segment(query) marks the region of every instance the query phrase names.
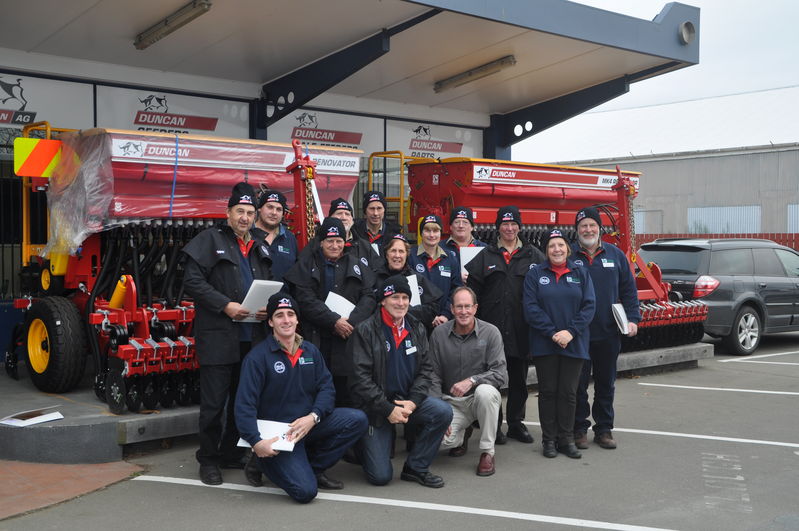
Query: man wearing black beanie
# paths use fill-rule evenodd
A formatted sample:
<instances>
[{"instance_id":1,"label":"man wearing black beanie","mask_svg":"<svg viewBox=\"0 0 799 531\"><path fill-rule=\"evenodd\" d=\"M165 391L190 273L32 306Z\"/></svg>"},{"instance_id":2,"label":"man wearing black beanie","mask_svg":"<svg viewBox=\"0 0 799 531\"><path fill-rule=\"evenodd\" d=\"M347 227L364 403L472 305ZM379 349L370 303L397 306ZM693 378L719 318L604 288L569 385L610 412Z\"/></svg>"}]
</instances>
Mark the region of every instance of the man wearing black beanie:
<instances>
[{"instance_id":1,"label":"man wearing black beanie","mask_svg":"<svg viewBox=\"0 0 799 531\"><path fill-rule=\"evenodd\" d=\"M385 485L393 478L393 469L390 456L395 435L395 425L404 423L406 433L415 432L415 442L409 452L400 476L402 480L416 482L426 487L439 488L444 486L444 480L429 470L444 435L452 420L452 408L440 398L428 396L432 372L426 330L423 324L408 314L411 292L407 279L400 274L385 278L377 292L381 308L368 319L357 326L347 345L347 355L352 361L353 367L350 387L353 405L366 413L371 427L355 447L368 481L376 485Z\"/></svg>"},{"instance_id":2,"label":"man wearing black beanie","mask_svg":"<svg viewBox=\"0 0 799 531\"><path fill-rule=\"evenodd\" d=\"M523 243L519 237L522 221L519 208L510 204L498 210L495 223L499 237L473 259L466 267L468 274L467 285L476 292L479 303L477 317L494 325L502 332L508 375L508 395L506 407L508 428L507 436L524 443L533 443L533 438L523 423L525 416L527 395L527 376L530 359L528 329L522 308L523 285L526 273L533 265L544 261L543 253L528 243ZM500 419L496 444L504 444L507 438L502 432Z\"/></svg>"},{"instance_id":3,"label":"man wearing black beanie","mask_svg":"<svg viewBox=\"0 0 799 531\"><path fill-rule=\"evenodd\" d=\"M635 279L626 256L618 247L601 240L602 219L596 207L587 207L577 212L574 225L579 239L572 247L575 263L586 268L594 284L596 300L596 311L590 326L590 339L588 347L590 360L583 364L581 377L578 386L574 433L575 445L581 449L589 448L587 432L591 425L589 414L593 419L594 442L604 449L615 449L617 445L612 433L614 425L614 404L617 361L621 346L620 335L612 310L612 305L618 302L622 304L629 323L627 336L635 336L641 316ZM592 374L594 383L594 394L593 407L589 406L588 387Z\"/></svg>"},{"instance_id":4,"label":"man wearing black beanie","mask_svg":"<svg viewBox=\"0 0 799 531\"><path fill-rule=\"evenodd\" d=\"M354 235L368 241L377 254L381 254L383 248L391 239L395 235L401 233L400 226L385 219L387 208L387 203L383 193L375 190L371 190L364 193L363 205L364 218L357 219L353 226L352 231Z\"/></svg>"},{"instance_id":5,"label":"man wearing black beanie","mask_svg":"<svg viewBox=\"0 0 799 531\"><path fill-rule=\"evenodd\" d=\"M220 468L242 468L243 449L236 446L239 436L235 426L233 408L241 361L253 345L266 337L266 328L263 322L266 318L265 308L244 308L241 304L254 279L271 279L271 256L263 239L265 233L252 227L255 218L256 200L253 187L242 181L234 186L228 202L226 223L205 230L193 238L182 250L185 257L184 290L194 301L196 315L194 323L197 356L200 364L200 396L199 431L200 447L196 455L200 468L200 477L204 483L214 485L223 483ZM241 321L255 315L257 323L245 323Z\"/></svg>"}]
</instances>

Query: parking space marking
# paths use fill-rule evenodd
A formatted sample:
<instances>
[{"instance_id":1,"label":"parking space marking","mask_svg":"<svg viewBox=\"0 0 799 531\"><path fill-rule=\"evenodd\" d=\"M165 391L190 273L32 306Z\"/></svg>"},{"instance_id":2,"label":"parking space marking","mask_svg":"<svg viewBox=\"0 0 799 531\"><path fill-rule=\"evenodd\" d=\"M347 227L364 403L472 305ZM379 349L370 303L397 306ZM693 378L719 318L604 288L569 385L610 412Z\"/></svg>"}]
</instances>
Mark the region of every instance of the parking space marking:
<instances>
[{"instance_id":1,"label":"parking space marking","mask_svg":"<svg viewBox=\"0 0 799 531\"><path fill-rule=\"evenodd\" d=\"M738 438L685 433L627 428L615 428L614 426L613 431L648 435L655 435L706 440L752 444L758 444L772 446L795 448L799 448L799 443L795 443L763 440ZM523 424L534 426L540 426L540 423L534 422L524 421Z\"/></svg>"},{"instance_id":2,"label":"parking space marking","mask_svg":"<svg viewBox=\"0 0 799 531\"><path fill-rule=\"evenodd\" d=\"M740 360L741 363L759 364L780 365L799 365L799 363L791 362L776 362L768 361L746 360ZM737 361L739 360L734 360Z\"/></svg>"},{"instance_id":3,"label":"parking space marking","mask_svg":"<svg viewBox=\"0 0 799 531\"><path fill-rule=\"evenodd\" d=\"M710 387L692 386L665 384L638 382L638 385L660 387L684 389L700 390L719 391L732 392L751 393L798 396L799 392L779 391L748 389Z\"/></svg>"},{"instance_id":4,"label":"parking space marking","mask_svg":"<svg viewBox=\"0 0 799 531\"><path fill-rule=\"evenodd\" d=\"M664 528L658 528L582 519L487 509L472 507L412 501L408 500L325 493L320 492L316 498L324 500L408 508L484 516L562 525L586 527L590 528L629 531L664 531ZM278 488L260 487L228 483L214 486L206 485L199 480L159 476L149 476L144 475L133 478L134 481L145 481L193 486L216 489L223 489L286 496L285 492Z\"/></svg>"},{"instance_id":5,"label":"parking space marking","mask_svg":"<svg viewBox=\"0 0 799 531\"><path fill-rule=\"evenodd\" d=\"M739 357L721 360L716 360L720 363L735 362L749 362L752 360L777 356L789 355L794 354L799 354L799 351L788 351L786 352L782 352L752 356L748 356L744 358Z\"/></svg>"}]
</instances>

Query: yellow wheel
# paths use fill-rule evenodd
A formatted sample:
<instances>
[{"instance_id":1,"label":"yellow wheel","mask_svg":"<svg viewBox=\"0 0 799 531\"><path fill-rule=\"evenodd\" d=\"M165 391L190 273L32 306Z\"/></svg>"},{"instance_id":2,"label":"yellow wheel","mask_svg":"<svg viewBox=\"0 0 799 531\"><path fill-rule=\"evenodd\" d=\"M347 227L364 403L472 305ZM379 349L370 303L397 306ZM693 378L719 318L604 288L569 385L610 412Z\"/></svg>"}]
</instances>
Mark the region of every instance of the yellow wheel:
<instances>
[{"instance_id":1,"label":"yellow wheel","mask_svg":"<svg viewBox=\"0 0 799 531\"><path fill-rule=\"evenodd\" d=\"M68 298L52 296L35 300L26 314L26 328L24 335L30 377L36 387L44 392L59 393L68 391L76 387L83 376L88 350L83 321L77 308Z\"/></svg>"},{"instance_id":2,"label":"yellow wheel","mask_svg":"<svg viewBox=\"0 0 799 531\"><path fill-rule=\"evenodd\" d=\"M42 320L37 318L32 320L28 330L27 338L28 350L28 357L30 364L32 370L40 374L46 370L50 359L50 342L46 326Z\"/></svg>"},{"instance_id":3,"label":"yellow wheel","mask_svg":"<svg viewBox=\"0 0 799 531\"><path fill-rule=\"evenodd\" d=\"M40 283L42 291L46 293L48 292L51 286L52 276L48 268L44 268L41 272L40 279Z\"/></svg>"}]
</instances>

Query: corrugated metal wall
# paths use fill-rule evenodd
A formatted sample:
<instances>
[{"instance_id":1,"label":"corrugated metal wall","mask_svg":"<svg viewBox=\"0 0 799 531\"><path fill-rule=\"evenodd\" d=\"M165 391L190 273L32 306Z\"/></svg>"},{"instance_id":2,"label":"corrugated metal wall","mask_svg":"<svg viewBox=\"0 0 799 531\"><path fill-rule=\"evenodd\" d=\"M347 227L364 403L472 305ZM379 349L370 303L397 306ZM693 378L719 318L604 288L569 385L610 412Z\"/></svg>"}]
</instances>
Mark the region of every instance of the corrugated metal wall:
<instances>
[{"instance_id":1,"label":"corrugated metal wall","mask_svg":"<svg viewBox=\"0 0 799 531\"><path fill-rule=\"evenodd\" d=\"M635 199L635 211L646 211L644 225L649 233L688 233L694 231L689 225L689 209L708 209L712 207L760 207L759 228L755 224L752 212L743 209L737 213L733 210L694 210L694 219L722 223L730 221L730 232L799 232L799 216L789 205L799 205L799 143L718 151L657 155L645 158L573 162L577 165L613 169L617 163L622 169L642 172L639 196ZM735 218L738 214L745 217L740 221L746 224L742 231ZM658 225L656 212L660 217ZM788 219L794 219L792 226Z\"/></svg>"},{"instance_id":2,"label":"corrugated metal wall","mask_svg":"<svg viewBox=\"0 0 799 531\"><path fill-rule=\"evenodd\" d=\"M687 207L687 215L688 233L719 233L723 234L738 233L761 233L761 207L757 205L741 206L703 207Z\"/></svg>"}]
</instances>

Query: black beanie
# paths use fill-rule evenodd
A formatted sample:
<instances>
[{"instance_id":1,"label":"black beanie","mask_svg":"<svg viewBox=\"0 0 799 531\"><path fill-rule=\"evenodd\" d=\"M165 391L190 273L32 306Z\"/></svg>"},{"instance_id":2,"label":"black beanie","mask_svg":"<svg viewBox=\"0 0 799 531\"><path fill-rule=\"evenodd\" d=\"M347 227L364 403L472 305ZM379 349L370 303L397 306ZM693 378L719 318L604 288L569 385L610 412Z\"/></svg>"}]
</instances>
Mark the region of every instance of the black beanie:
<instances>
[{"instance_id":1,"label":"black beanie","mask_svg":"<svg viewBox=\"0 0 799 531\"><path fill-rule=\"evenodd\" d=\"M345 199L340 197L335 199L331 202L329 211L328 216L332 216L335 211L340 210L347 210L354 215L353 206Z\"/></svg>"},{"instance_id":2,"label":"black beanie","mask_svg":"<svg viewBox=\"0 0 799 531\"><path fill-rule=\"evenodd\" d=\"M419 230L421 232L427 224L437 224L440 230L443 226L443 225L440 217L434 214L430 214L420 219Z\"/></svg>"},{"instance_id":3,"label":"black beanie","mask_svg":"<svg viewBox=\"0 0 799 531\"><path fill-rule=\"evenodd\" d=\"M387 208L387 204L385 199L385 195L381 192L373 190L374 191L369 191L364 194L363 203L363 210L365 213L368 206L370 202L378 201L382 204L384 208Z\"/></svg>"},{"instance_id":4,"label":"black beanie","mask_svg":"<svg viewBox=\"0 0 799 531\"><path fill-rule=\"evenodd\" d=\"M343 223L340 219L332 217L327 217L323 222L318 232L320 241L329 238L338 237L346 240L346 232Z\"/></svg>"},{"instance_id":5,"label":"black beanie","mask_svg":"<svg viewBox=\"0 0 799 531\"><path fill-rule=\"evenodd\" d=\"M468 207L464 206L458 206L453 209L450 215L449 223L452 224L454 220L459 219L465 219L470 222L471 225L474 226L474 217L472 209Z\"/></svg>"},{"instance_id":6,"label":"black beanie","mask_svg":"<svg viewBox=\"0 0 799 531\"><path fill-rule=\"evenodd\" d=\"M273 190L267 190L261 194L258 201L258 209L262 208L267 202L275 202L280 203L284 210L288 209L287 208L287 203L285 195L280 192Z\"/></svg>"},{"instance_id":7,"label":"black beanie","mask_svg":"<svg viewBox=\"0 0 799 531\"><path fill-rule=\"evenodd\" d=\"M561 239L565 240L567 247L569 243L565 235L558 229L554 229L544 236L542 243L542 248L545 253L549 242L553 239L557 238L561 238Z\"/></svg>"},{"instance_id":8,"label":"black beanie","mask_svg":"<svg viewBox=\"0 0 799 531\"><path fill-rule=\"evenodd\" d=\"M594 207L587 207L577 212L575 220L575 230L581 221L586 218L590 218L596 221L600 228L602 227L602 223L600 214L598 210Z\"/></svg>"},{"instance_id":9,"label":"black beanie","mask_svg":"<svg viewBox=\"0 0 799 531\"><path fill-rule=\"evenodd\" d=\"M253 187L249 184L245 182L240 182L233 187L231 196L228 202L228 208L232 207L239 204L246 204L255 207L256 205L255 193Z\"/></svg>"},{"instance_id":10,"label":"black beanie","mask_svg":"<svg viewBox=\"0 0 799 531\"><path fill-rule=\"evenodd\" d=\"M377 294L378 300L382 301L384 299L396 293L404 293L410 297L411 295L410 285L405 277L401 275L394 275L385 279L381 286L380 290Z\"/></svg>"},{"instance_id":11,"label":"black beanie","mask_svg":"<svg viewBox=\"0 0 799 531\"><path fill-rule=\"evenodd\" d=\"M497 217L495 223L497 231L503 222L516 222L521 228L521 216L518 207L510 205L512 206L505 206L500 208L497 213Z\"/></svg>"},{"instance_id":12,"label":"black beanie","mask_svg":"<svg viewBox=\"0 0 799 531\"><path fill-rule=\"evenodd\" d=\"M283 292L279 292L272 295L269 299L266 307L267 309L267 320L271 319L273 314L279 309L292 309L299 319L299 310L298 305L294 299L289 295Z\"/></svg>"}]
</instances>

